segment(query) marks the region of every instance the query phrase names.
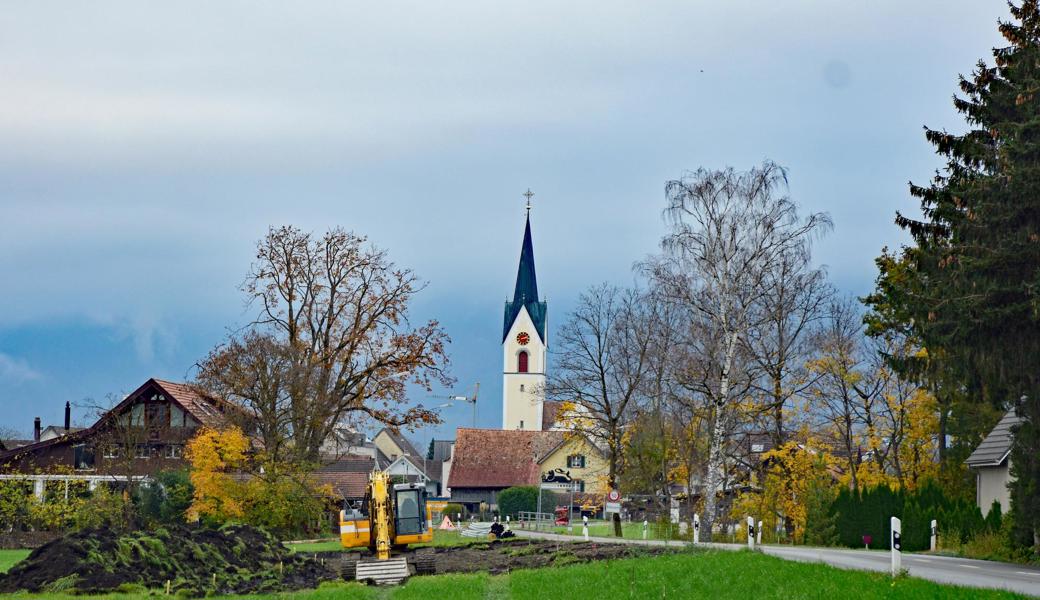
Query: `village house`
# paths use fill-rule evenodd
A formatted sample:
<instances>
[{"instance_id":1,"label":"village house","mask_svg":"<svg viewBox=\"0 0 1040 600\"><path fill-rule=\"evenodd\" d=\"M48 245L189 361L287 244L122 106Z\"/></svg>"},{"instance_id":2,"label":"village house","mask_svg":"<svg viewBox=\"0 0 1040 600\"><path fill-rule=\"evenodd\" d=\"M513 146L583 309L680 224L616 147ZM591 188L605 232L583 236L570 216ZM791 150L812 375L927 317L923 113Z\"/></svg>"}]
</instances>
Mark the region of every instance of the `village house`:
<instances>
[{"instance_id":1,"label":"village house","mask_svg":"<svg viewBox=\"0 0 1040 600\"><path fill-rule=\"evenodd\" d=\"M987 514L995 500L999 502L1003 513L1007 513L1010 508L1010 493L1007 486L1012 480L1010 469L1010 454L1013 441L1012 429L1022 421L1013 410L1009 410L967 459L965 464L976 472L976 502L983 514Z\"/></svg>"},{"instance_id":2,"label":"village house","mask_svg":"<svg viewBox=\"0 0 1040 600\"><path fill-rule=\"evenodd\" d=\"M0 478L32 481L36 497L42 497L47 481L86 481L92 490L100 483L119 486L131 479L144 482L157 473L187 467L183 448L202 426L221 427L229 423L237 407L201 392L195 386L156 379L150 379L102 415L90 428L70 427L71 407L66 403L65 426L42 428L37 417L32 440L5 441L0 449ZM362 434L340 428L322 449L323 465L313 474L319 484L327 484L348 504L363 499L370 473L379 469L412 481L424 481L432 494L439 493L441 462L425 460L403 436L383 428L371 442ZM427 468L434 475L426 476Z\"/></svg>"},{"instance_id":3,"label":"village house","mask_svg":"<svg viewBox=\"0 0 1040 600\"><path fill-rule=\"evenodd\" d=\"M603 452L595 445L582 436L562 431L537 431L458 428L453 455L448 490L451 501L465 505L470 510L476 510L483 503L493 509L497 507L497 495L506 488L517 486L537 486L546 484L555 489L572 489L576 494L576 504L587 503L591 496L599 496L607 492L608 465Z\"/></svg>"}]
</instances>

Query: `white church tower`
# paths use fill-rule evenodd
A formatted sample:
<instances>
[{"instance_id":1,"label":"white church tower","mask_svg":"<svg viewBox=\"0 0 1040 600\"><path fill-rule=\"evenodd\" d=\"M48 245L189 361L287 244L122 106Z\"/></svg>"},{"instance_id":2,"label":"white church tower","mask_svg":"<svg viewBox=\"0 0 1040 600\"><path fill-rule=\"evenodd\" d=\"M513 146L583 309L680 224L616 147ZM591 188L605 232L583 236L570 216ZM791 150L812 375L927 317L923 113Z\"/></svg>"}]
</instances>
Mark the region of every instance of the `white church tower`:
<instances>
[{"instance_id":1,"label":"white church tower","mask_svg":"<svg viewBox=\"0 0 1040 600\"><path fill-rule=\"evenodd\" d=\"M532 194L528 191L527 217L513 299L505 303L503 338L503 430L541 430L546 376L547 342L547 303L539 300L538 296L530 221L530 198Z\"/></svg>"}]
</instances>

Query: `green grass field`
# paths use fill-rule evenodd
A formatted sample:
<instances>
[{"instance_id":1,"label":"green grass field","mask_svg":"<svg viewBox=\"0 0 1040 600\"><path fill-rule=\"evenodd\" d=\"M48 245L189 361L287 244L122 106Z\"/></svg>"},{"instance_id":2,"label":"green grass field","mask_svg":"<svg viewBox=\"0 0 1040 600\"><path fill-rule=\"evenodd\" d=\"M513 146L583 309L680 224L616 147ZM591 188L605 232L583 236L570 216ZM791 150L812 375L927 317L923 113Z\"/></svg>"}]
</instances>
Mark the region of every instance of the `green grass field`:
<instances>
[{"instance_id":1,"label":"green grass field","mask_svg":"<svg viewBox=\"0 0 1040 600\"><path fill-rule=\"evenodd\" d=\"M601 521L590 521L589 528L589 534L593 537L615 537L612 523ZM622 537L626 539L643 539L643 528L642 523L622 523ZM553 527L551 532L566 535L582 536L582 524L579 520L574 522L573 527ZM668 528L658 528L651 524L648 528L647 539L663 539L668 537ZM676 526L675 533L672 539L678 535L678 529Z\"/></svg>"},{"instance_id":2,"label":"green grass field","mask_svg":"<svg viewBox=\"0 0 1040 600\"><path fill-rule=\"evenodd\" d=\"M527 600L574 600L578 598L603 597L618 599L653 598L789 599L794 598L818 598L999 599L1024 598L1011 593L945 586L913 578L901 578L894 581L882 574L840 570L825 565L790 562L758 553L698 551L650 558L637 558L533 570L518 570L506 575L490 576L486 574L448 575L412 578L406 585L394 588L375 588L353 583L330 584L313 591L261 596L235 596L236 600L254 599L259 600L428 600L434 598L461 600L489 598ZM24 600L84 600L83 596L37 595L18 595ZM88 598L112 600L144 600L146 594L111 594Z\"/></svg>"},{"instance_id":3,"label":"green grass field","mask_svg":"<svg viewBox=\"0 0 1040 600\"><path fill-rule=\"evenodd\" d=\"M19 549L17 550L0 550L0 573L6 572L13 565L28 556L31 551Z\"/></svg>"}]
</instances>

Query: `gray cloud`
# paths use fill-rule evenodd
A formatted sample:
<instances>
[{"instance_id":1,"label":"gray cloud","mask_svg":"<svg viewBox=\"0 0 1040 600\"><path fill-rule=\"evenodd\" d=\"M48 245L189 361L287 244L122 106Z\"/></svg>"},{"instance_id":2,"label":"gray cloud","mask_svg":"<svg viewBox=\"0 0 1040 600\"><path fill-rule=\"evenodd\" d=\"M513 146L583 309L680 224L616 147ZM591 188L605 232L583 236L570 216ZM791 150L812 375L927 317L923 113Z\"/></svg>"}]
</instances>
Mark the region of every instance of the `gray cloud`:
<instances>
[{"instance_id":1,"label":"gray cloud","mask_svg":"<svg viewBox=\"0 0 1040 600\"><path fill-rule=\"evenodd\" d=\"M4 344L11 356L27 356L36 372L62 373L61 393L75 400L133 386L148 375L179 376L232 326L250 318L236 289L252 260L252 245L271 224L292 223L318 232L336 224L362 232L429 282L413 316L442 319L455 339L456 370L467 385L478 379L487 398L496 397L499 304L511 290L522 223L521 192L529 186L537 193L533 217L540 286L551 302L551 322L560 323L577 290L601 280L630 281L632 262L655 250L661 231L662 183L690 168L753 165L769 157L790 168L793 196L808 210L827 210L837 229L816 250L836 281L855 294L869 288L879 247L903 241L891 222L895 208L908 208L907 179L924 179L938 164L919 127L963 127L949 105L957 78L999 42L995 24L1006 8L972 0L854 3L829 1L673 2L384 3L334 2L61 3L41 1L13 5L0 12L0 322L0 338L15 330L26 347L44 331L51 343L85 353L98 346L89 377L37 348L34 356ZM854 80L828 65L831 56L856 67ZM6 398L18 397L13 387L0 387L0 419ZM61 335L112 338L91 345ZM858 93L824 93L844 81Z\"/></svg>"}]
</instances>

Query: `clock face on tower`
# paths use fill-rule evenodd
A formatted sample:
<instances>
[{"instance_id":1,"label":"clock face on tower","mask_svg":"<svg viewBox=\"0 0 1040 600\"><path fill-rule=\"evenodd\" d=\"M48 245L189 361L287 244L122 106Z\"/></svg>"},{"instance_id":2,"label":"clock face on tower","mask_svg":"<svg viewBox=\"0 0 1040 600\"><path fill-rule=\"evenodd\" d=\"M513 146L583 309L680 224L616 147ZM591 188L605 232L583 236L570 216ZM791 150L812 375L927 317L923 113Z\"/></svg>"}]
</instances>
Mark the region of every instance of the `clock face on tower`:
<instances>
[{"instance_id":1,"label":"clock face on tower","mask_svg":"<svg viewBox=\"0 0 1040 600\"><path fill-rule=\"evenodd\" d=\"M530 342L530 337L527 332L521 331L516 338L517 342L521 345L526 345Z\"/></svg>"}]
</instances>

